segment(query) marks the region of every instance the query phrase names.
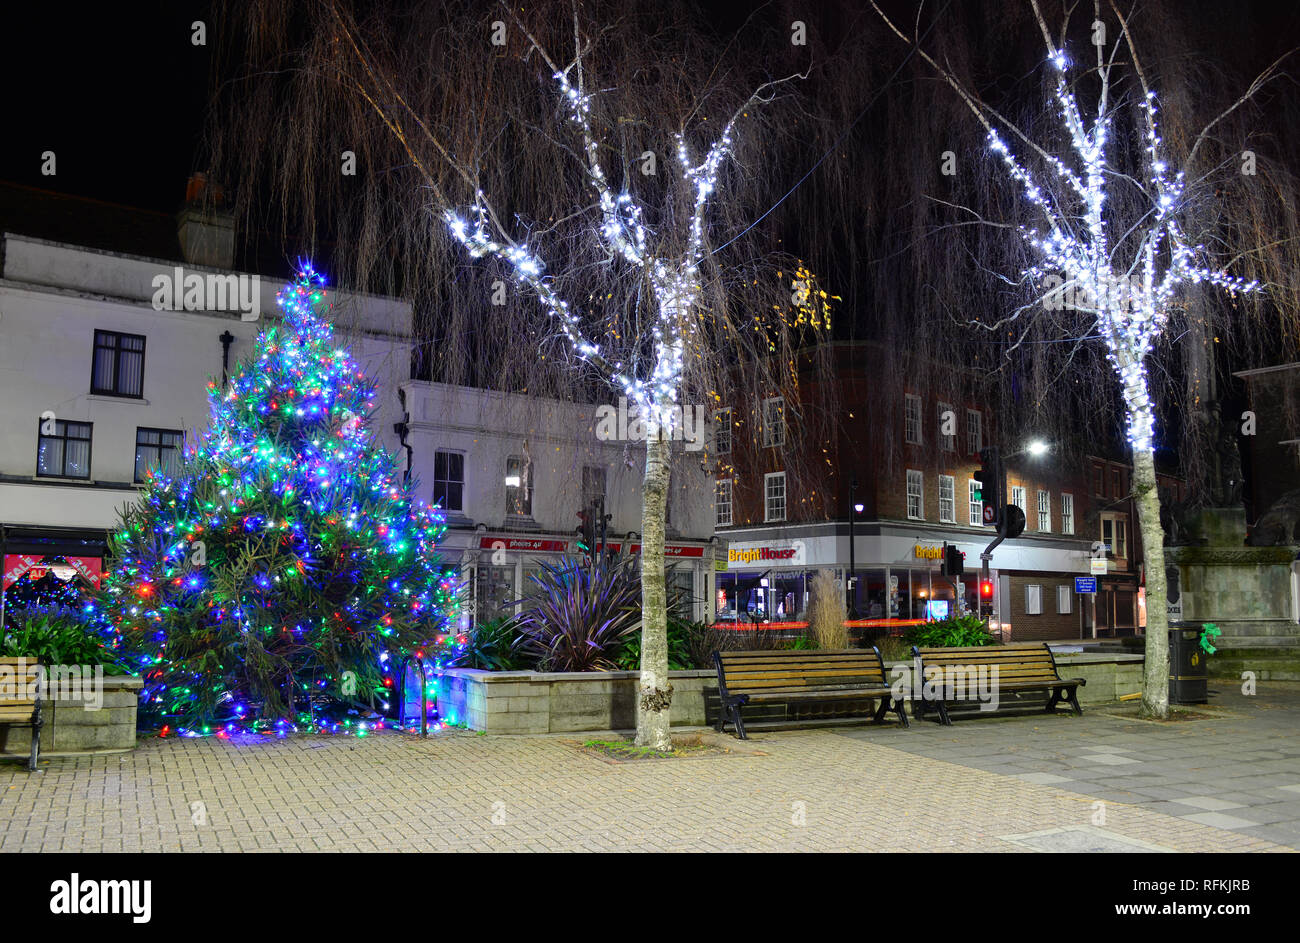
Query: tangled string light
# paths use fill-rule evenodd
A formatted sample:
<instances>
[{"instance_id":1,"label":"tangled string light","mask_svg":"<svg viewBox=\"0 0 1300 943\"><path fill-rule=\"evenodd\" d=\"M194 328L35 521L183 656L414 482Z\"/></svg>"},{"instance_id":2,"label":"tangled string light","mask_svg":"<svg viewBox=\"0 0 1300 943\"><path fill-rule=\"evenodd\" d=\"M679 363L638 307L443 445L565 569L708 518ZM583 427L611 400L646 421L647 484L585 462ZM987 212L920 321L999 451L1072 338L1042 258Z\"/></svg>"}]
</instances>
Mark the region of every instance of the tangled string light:
<instances>
[{"instance_id":1,"label":"tangled string light","mask_svg":"<svg viewBox=\"0 0 1300 943\"><path fill-rule=\"evenodd\" d=\"M447 527L441 511L419 500L389 454L375 441L369 420L376 391L346 350L335 346L324 278L307 264L277 297L284 321L258 335L253 355L233 369L227 389L208 383L211 422L172 475L150 470L139 502L113 536L114 564L92 611L115 634L114 649L128 652L145 681L145 704L168 720L162 733L192 736L313 730L364 735L392 724L368 719L362 708L322 713L317 704L373 697L387 710L397 673L390 655L420 650L425 672L434 676L465 640L453 631L459 587L454 570L442 567L435 550ZM288 674L296 717L269 716L264 703L254 703L247 680L269 662Z\"/></svg>"}]
</instances>

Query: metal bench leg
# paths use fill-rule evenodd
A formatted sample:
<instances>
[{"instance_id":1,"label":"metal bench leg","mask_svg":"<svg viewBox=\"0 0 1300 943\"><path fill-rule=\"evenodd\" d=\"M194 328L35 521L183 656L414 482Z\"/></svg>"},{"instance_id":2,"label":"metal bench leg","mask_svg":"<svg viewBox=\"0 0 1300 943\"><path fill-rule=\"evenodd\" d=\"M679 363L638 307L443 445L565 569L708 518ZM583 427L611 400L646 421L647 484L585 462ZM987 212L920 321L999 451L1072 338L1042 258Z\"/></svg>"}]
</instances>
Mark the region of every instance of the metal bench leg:
<instances>
[{"instance_id":1,"label":"metal bench leg","mask_svg":"<svg viewBox=\"0 0 1300 943\"><path fill-rule=\"evenodd\" d=\"M944 703L941 699L935 702L940 718L941 723L946 726L951 726L952 724Z\"/></svg>"},{"instance_id":2,"label":"metal bench leg","mask_svg":"<svg viewBox=\"0 0 1300 943\"><path fill-rule=\"evenodd\" d=\"M32 729L30 756L27 768L29 772L38 772L39 743L42 724L38 722Z\"/></svg>"},{"instance_id":3,"label":"metal bench leg","mask_svg":"<svg viewBox=\"0 0 1300 943\"><path fill-rule=\"evenodd\" d=\"M1061 688L1050 690L1050 696L1045 708L1045 712L1054 714L1057 703L1058 704L1061 697Z\"/></svg>"},{"instance_id":4,"label":"metal bench leg","mask_svg":"<svg viewBox=\"0 0 1300 943\"><path fill-rule=\"evenodd\" d=\"M878 723L882 723L889 707L891 699L887 697L879 699L878 706L873 715L873 722Z\"/></svg>"},{"instance_id":5,"label":"metal bench leg","mask_svg":"<svg viewBox=\"0 0 1300 943\"><path fill-rule=\"evenodd\" d=\"M731 709L733 722L737 731L738 739L742 740L747 739L741 715L741 709L740 705L734 705Z\"/></svg>"},{"instance_id":6,"label":"metal bench leg","mask_svg":"<svg viewBox=\"0 0 1300 943\"><path fill-rule=\"evenodd\" d=\"M899 698L892 699L893 709L897 716L902 727L909 727L909 722L906 715L904 701Z\"/></svg>"},{"instance_id":7,"label":"metal bench leg","mask_svg":"<svg viewBox=\"0 0 1300 943\"><path fill-rule=\"evenodd\" d=\"M719 733L724 733L725 731L727 709L725 704L720 704L718 717L713 728Z\"/></svg>"},{"instance_id":8,"label":"metal bench leg","mask_svg":"<svg viewBox=\"0 0 1300 943\"><path fill-rule=\"evenodd\" d=\"M1077 698L1077 689L1072 687L1066 693L1069 702L1076 716L1080 716L1083 714Z\"/></svg>"}]
</instances>

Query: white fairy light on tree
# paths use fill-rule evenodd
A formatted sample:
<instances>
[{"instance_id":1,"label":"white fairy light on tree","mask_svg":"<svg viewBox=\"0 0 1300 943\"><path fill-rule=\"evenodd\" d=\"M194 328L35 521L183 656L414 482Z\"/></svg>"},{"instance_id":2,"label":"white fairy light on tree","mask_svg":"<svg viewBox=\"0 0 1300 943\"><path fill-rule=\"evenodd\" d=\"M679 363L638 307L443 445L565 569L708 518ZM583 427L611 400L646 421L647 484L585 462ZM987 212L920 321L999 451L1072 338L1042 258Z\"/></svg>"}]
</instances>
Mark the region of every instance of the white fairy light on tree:
<instances>
[{"instance_id":1,"label":"white fairy light on tree","mask_svg":"<svg viewBox=\"0 0 1300 943\"><path fill-rule=\"evenodd\" d=\"M1037 220L1016 230L1037 258L1021 275L1035 286L1048 279L1058 280L1049 295L1070 291L1077 300L1071 307L1092 320L1066 329L1080 338L1099 335L1121 388L1133 461L1133 494L1142 534L1147 601L1146 646L1142 707L1146 714L1165 717L1168 709L1168 653L1164 538L1154 463L1155 415L1145 361L1167 326L1178 289L1205 283L1232 292L1252 292L1261 285L1206 266L1204 246L1189 243L1178 220L1185 200L1185 173L1172 172L1158 128L1156 95L1145 80L1125 18L1116 11L1142 95L1137 104L1144 129L1137 173L1115 165L1110 158L1110 137L1119 107L1110 100L1112 62L1098 43L1095 69L1089 70L1099 84L1095 118L1089 124L1067 79L1069 64L1064 50L1057 46L1035 0L1030 0L1055 76L1054 96L1069 143L1064 159L1036 143L994 109L982 103L928 53L918 48L916 52L950 84L987 130L988 145L1020 187ZM995 124L1009 130L1042 167L1035 173L1009 146ZM1276 67L1275 62L1228 111L1240 106ZM1020 308L991 326L995 329L1023 317L1032 305ZM912 42L873 1L873 7L903 41Z\"/></svg>"}]
</instances>

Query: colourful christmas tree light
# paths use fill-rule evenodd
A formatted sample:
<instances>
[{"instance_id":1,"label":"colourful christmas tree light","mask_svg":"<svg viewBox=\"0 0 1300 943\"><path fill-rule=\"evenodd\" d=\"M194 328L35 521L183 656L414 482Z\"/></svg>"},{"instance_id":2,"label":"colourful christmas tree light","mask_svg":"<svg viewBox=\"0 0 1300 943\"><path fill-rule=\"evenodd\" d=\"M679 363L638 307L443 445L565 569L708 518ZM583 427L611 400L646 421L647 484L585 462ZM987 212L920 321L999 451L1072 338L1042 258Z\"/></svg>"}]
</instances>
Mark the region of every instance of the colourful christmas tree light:
<instances>
[{"instance_id":1,"label":"colourful christmas tree light","mask_svg":"<svg viewBox=\"0 0 1300 943\"><path fill-rule=\"evenodd\" d=\"M284 322L259 334L253 355L233 369L226 389L208 383L212 422L172 476L151 472L138 505L128 509L113 539L114 562L96 606L132 654L146 682L144 706L181 735L231 734L245 728L310 726L363 733L374 726L330 719L351 706L353 714L386 697L385 666L418 649L427 651L434 665L446 651L434 641L450 634L458 588L454 571L441 567L435 549L446 528L440 511L419 501L371 432L370 413L375 389L345 350L335 347L324 280L307 265L278 296ZM315 707L324 701L338 709L322 719Z\"/></svg>"}]
</instances>

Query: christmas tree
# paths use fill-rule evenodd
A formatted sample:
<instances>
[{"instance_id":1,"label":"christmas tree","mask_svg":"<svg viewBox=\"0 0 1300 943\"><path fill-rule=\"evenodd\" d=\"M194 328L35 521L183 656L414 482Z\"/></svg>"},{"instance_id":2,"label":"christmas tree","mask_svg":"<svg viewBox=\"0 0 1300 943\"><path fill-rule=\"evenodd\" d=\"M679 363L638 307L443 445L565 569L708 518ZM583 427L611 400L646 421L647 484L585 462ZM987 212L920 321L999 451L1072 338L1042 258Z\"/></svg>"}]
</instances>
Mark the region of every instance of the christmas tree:
<instances>
[{"instance_id":1,"label":"christmas tree","mask_svg":"<svg viewBox=\"0 0 1300 943\"><path fill-rule=\"evenodd\" d=\"M418 502L370 431L370 403L376 391L345 350L334 347L323 278L305 265L295 281L278 294L284 322L259 334L253 355L235 368L225 389L210 381L211 423L174 474L150 473L139 503L126 511L112 542L114 563L97 602L132 653L146 682L145 706L181 733L316 721L321 702L360 708L393 684L383 668L414 652L434 654L451 630L455 596L454 573L441 567L434 550L445 529L440 512Z\"/></svg>"}]
</instances>

